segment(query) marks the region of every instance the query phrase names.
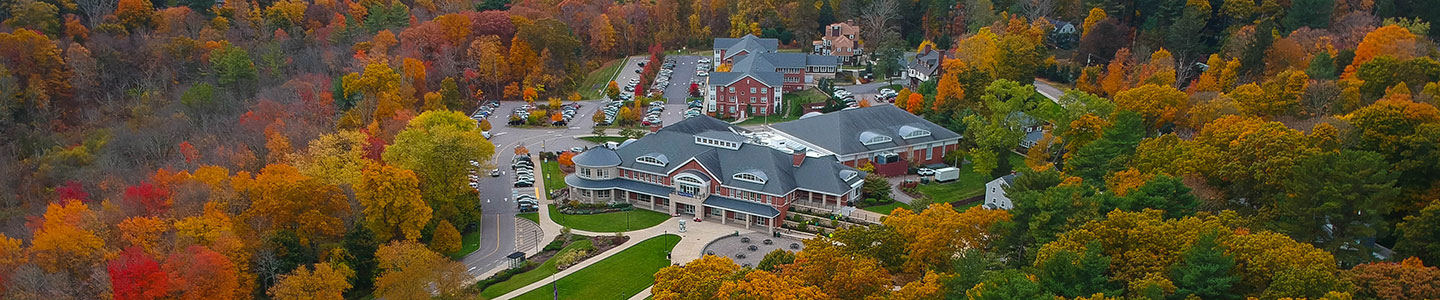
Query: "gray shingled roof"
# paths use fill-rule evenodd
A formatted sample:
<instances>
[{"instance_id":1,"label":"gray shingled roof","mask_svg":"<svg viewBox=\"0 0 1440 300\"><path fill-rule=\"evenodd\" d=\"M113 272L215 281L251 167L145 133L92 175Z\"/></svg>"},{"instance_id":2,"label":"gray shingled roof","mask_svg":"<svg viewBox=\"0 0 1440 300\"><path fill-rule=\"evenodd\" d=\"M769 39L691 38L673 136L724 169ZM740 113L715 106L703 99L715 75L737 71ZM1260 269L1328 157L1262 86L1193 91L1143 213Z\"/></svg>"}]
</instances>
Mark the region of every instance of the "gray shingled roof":
<instances>
[{"instance_id":1,"label":"gray shingled roof","mask_svg":"<svg viewBox=\"0 0 1440 300\"><path fill-rule=\"evenodd\" d=\"M733 150L694 143L694 135L686 132L700 130L701 135L710 136L729 135L738 140L744 138L729 131L730 125L707 116L698 116L678 123L615 150L621 159L620 167L663 175L693 159L715 176L715 180L725 186L747 189L775 195L782 195L797 188L840 196L850 190L850 185L863 180L863 172L858 176L847 181L840 177L841 170L855 170L840 164L832 157L807 157L798 168L793 165L793 157L789 154L764 146L742 143L740 148ZM671 161L663 167L635 162L633 158L654 153L664 153ZM753 170L764 172L768 179L764 185L735 179L734 174Z\"/></svg>"},{"instance_id":2,"label":"gray shingled roof","mask_svg":"<svg viewBox=\"0 0 1440 300\"><path fill-rule=\"evenodd\" d=\"M668 197L673 190L673 188L665 186L651 184L624 179L592 180L579 178L576 174L569 174L564 179L567 186L589 189L620 189L655 196L664 197Z\"/></svg>"},{"instance_id":3,"label":"gray shingled roof","mask_svg":"<svg viewBox=\"0 0 1440 300\"><path fill-rule=\"evenodd\" d=\"M708 84L714 86L724 86L732 84L747 76L755 79L770 86L779 86L783 85L783 74L776 72L717 72L711 74L708 80Z\"/></svg>"},{"instance_id":4,"label":"gray shingled roof","mask_svg":"<svg viewBox=\"0 0 1440 300\"><path fill-rule=\"evenodd\" d=\"M604 147L594 147L573 157L572 160L576 165L591 167L611 167L620 165L620 157L614 151Z\"/></svg>"},{"instance_id":5,"label":"gray shingled roof","mask_svg":"<svg viewBox=\"0 0 1440 300\"><path fill-rule=\"evenodd\" d=\"M702 205L743 212L748 214L766 217L773 218L779 215L779 211L773 207L768 205L752 202L733 199L719 196L711 195L704 200Z\"/></svg>"},{"instance_id":6,"label":"gray shingled roof","mask_svg":"<svg viewBox=\"0 0 1440 300\"><path fill-rule=\"evenodd\" d=\"M733 56L742 50L748 50L747 53L757 53L774 52L778 50L779 43L778 39L768 39L756 37L752 34L748 34L741 38L716 38L713 42L713 49L726 49L726 58Z\"/></svg>"},{"instance_id":7,"label":"gray shingled roof","mask_svg":"<svg viewBox=\"0 0 1440 300\"><path fill-rule=\"evenodd\" d=\"M959 139L960 135L943 127L891 105L880 105L871 107L843 110L822 115L771 125L775 129L839 155L846 155L901 146ZM890 142L867 145L862 144L860 136L867 132L892 138ZM930 131L929 136L906 139L900 134L901 128L907 126Z\"/></svg>"}]
</instances>

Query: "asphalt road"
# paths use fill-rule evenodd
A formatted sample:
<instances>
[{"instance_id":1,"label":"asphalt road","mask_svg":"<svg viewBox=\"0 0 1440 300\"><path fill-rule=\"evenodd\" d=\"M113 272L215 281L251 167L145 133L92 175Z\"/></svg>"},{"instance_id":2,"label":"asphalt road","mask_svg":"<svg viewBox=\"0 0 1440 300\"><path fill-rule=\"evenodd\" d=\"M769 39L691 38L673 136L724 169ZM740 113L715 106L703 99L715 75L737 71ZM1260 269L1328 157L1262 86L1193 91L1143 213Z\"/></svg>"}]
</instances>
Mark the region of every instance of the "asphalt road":
<instances>
[{"instance_id":1,"label":"asphalt road","mask_svg":"<svg viewBox=\"0 0 1440 300\"><path fill-rule=\"evenodd\" d=\"M648 60L648 56L630 56L625 62L617 76L614 80L623 94L625 87L631 79L639 78L639 73L636 72L642 69L638 64ZM637 89L641 89L641 87L637 87Z\"/></svg>"},{"instance_id":2,"label":"asphalt road","mask_svg":"<svg viewBox=\"0 0 1440 300\"><path fill-rule=\"evenodd\" d=\"M666 58L676 60L676 67L670 79L670 84L665 90L664 94L669 104L685 104L685 100L689 97L689 90L692 80L703 80L703 77L696 76L697 68L697 61L702 57L698 56L687 56L673 55ZM701 82L702 86L705 83Z\"/></svg>"},{"instance_id":3,"label":"asphalt road","mask_svg":"<svg viewBox=\"0 0 1440 300\"><path fill-rule=\"evenodd\" d=\"M505 120L512 110L524 102L506 101L496 110L497 114L490 118L493 126L491 142L495 145L495 159L488 163L505 173L498 177L488 177L488 171L482 172L479 197L483 211L481 222L481 247L461 260L470 270L471 274L477 276L507 262L504 257L515 251L516 227L514 215L518 212L517 205L511 197L512 191L533 192L534 188L513 188L514 176L509 164L515 157L514 148L521 145L526 146L539 165L537 152L567 149L578 146L595 146L593 143L573 138L573 136L590 134L593 127L592 117L600 101L583 101L579 112L574 118L570 127L562 128L518 128L507 126Z\"/></svg>"}]
</instances>

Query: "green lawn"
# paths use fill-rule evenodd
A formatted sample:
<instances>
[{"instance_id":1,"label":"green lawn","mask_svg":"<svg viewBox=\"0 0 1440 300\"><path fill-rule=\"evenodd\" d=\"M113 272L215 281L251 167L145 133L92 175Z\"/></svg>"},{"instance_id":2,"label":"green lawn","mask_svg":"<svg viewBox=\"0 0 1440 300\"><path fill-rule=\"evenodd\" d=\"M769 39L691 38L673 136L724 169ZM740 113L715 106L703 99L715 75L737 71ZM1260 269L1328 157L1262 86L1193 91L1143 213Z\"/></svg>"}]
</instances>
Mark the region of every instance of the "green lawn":
<instances>
[{"instance_id":1,"label":"green lawn","mask_svg":"<svg viewBox=\"0 0 1440 300\"><path fill-rule=\"evenodd\" d=\"M541 280L558 272L555 260L550 259L534 269L520 274L515 275L508 280L491 285L487 287L482 291L481 296L486 299L492 299ZM562 254L575 251L578 249L586 249L591 250L595 249L591 240L587 239L583 239L572 243L559 251L552 257L557 257Z\"/></svg>"},{"instance_id":2,"label":"green lawn","mask_svg":"<svg viewBox=\"0 0 1440 300\"><path fill-rule=\"evenodd\" d=\"M890 214L894 209L901 208L912 209L909 205L902 202L897 201L891 204L876 206L862 208L865 210L882 214Z\"/></svg>"},{"instance_id":3,"label":"green lawn","mask_svg":"<svg viewBox=\"0 0 1440 300\"><path fill-rule=\"evenodd\" d=\"M681 240L680 236L667 234L643 241L625 250L556 281L560 299L581 299L592 300L615 299L626 299L642 291L654 283L654 273L666 266L670 266L670 260L665 256ZM552 287L546 286L521 295L514 299L552 299L554 294Z\"/></svg>"},{"instance_id":4,"label":"green lawn","mask_svg":"<svg viewBox=\"0 0 1440 300\"><path fill-rule=\"evenodd\" d=\"M796 92L788 93L783 95L784 102L788 103L786 110L782 115L773 115L768 117L752 117L736 125L743 125L771 124L795 120L804 114L804 106L811 103L827 101L827 96L822 92L817 89L805 89Z\"/></svg>"},{"instance_id":5,"label":"green lawn","mask_svg":"<svg viewBox=\"0 0 1440 300\"><path fill-rule=\"evenodd\" d=\"M522 218L530 220L539 224L539 217L538 213L533 212L531 213L524 213L518 214L515 216Z\"/></svg>"},{"instance_id":6,"label":"green lawn","mask_svg":"<svg viewBox=\"0 0 1440 300\"><path fill-rule=\"evenodd\" d=\"M603 90L614 77L622 64L620 63L624 59L614 59L603 64L600 68L589 73L577 87L578 91L584 99L602 99L604 95Z\"/></svg>"},{"instance_id":7,"label":"green lawn","mask_svg":"<svg viewBox=\"0 0 1440 300\"><path fill-rule=\"evenodd\" d=\"M995 179L987 174L981 174L977 173L972 170L973 164L968 164L960 167L959 178L954 181L946 183L939 183L923 184L918 187L921 193L928 196L936 202L950 202L957 201L984 194L984 187L986 183ZM1013 168L1020 168L1024 166L1024 157L1012 152L1006 152L1007 156Z\"/></svg>"},{"instance_id":8,"label":"green lawn","mask_svg":"<svg viewBox=\"0 0 1440 300\"><path fill-rule=\"evenodd\" d=\"M461 260L467 255L475 251L479 248L480 240L481 236L479 230L468 233L464 233L462 236L462 249L450 255L453 260Z\"/></svg>"},{"instance_id":9,"label":"green lawn","mask_svg":"<svg viewBox=\"0 0 1440 300\"><path fill-rule=\"evenodd\" d=\"M606 136L602 137L598 136L591 136L589 137L580 137L579 139L587 141L598 144L603 144L607 142L618 142L616 143L624 142L628 138L619 136Z\"/></svg>"},{"instance_id":10,"label":"green lawn","mask_svg":"<svg viewBox=\"0 0 1440 300\"><path fill-rule=\"evenodd\" d=\"M554 205L548 205L549 215L557 224L579 230L594 232L618 232L642 229L655 226L669 219L668 215L661 213L637 208L629 211L588 215L571 215L561 214Z\"/></svg>"},{"instance_id":11,"label":"green lawn","mask_svg":"<svg viewBox=\"0 0 1440 300\"><path fill-rule=\"evenodd\" d=\"M557 161L547 161L542 163L543 173L545 177L543 182L544 182L547 195L553 192L553 191L563 189L567 187L564 181L565 174L561 171Z\"/></svg>"}]
</instances>

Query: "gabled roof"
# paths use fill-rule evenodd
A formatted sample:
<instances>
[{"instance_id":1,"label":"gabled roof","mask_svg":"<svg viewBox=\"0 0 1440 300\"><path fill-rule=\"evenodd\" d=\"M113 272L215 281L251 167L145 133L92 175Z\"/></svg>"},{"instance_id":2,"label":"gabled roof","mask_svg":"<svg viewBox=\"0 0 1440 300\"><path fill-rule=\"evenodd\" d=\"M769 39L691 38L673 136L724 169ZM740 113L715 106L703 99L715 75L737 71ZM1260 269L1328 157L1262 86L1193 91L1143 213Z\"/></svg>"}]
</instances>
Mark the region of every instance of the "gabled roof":
<instances>
[{"instance_id":1,"label":"gabled roof","mask_svg":"<svg viewBox=\"0 0 1440 300\"><path fill-rule=\"evenodd\" d=\"M959 134L891 105L880 105L864 108L843 110L822 115L771 125L774 129L839 155L846 155L902 146L960 139ZM931 135L906 139L901 134L901 129L906 126L929 131ZM891 141L866 145L861 140L862 134L871 137L878 135L890 137Z\"/></svg>"},{"instance_id":2,"label":"gabled roof","mask_svg":"<svg viewBox=\"0 0 1440 300\"><path fill-rule=\"evenodd\" d=\"M687 132L704 129L697 134L710 138L722 138L743 141L749 138L729 131L729 124L719 125L709 121L691 121L699 119L714 119L707 116L698 116L665 128L616 150L621 160L620 167L628 169L657 174L666 174L692 161L700 165L704 170L713 174L714 180L722 185L776 195L782 195L796 188L836 195L842 195L850 190L850 186L863 180L863 172L858 172L859 176L846 180L839 175L844 170L857 171L841 164L832 157L806 157L798 167L794 166L793 156L772 148L760 145L745 143L734 149L697 144L694 138L698 135ZM634 158L658 153L666 155L670 161L665 167L635 162ZM746 172L764 174L765 184L735 179L733 175Z\"/></svg>"},{"instance_id":3,"label":"gabled roof","mask_svg":"<svg viewBox=\"0 0 1440 300\"><path fill-rule=\"evenodd\" d=\"M717 38L713 40L713 49L725 49L725 55L722 59L729 58L743 51L753 54L756 53L772 53L777 51L779 43L778 39L768 39L756 37L752 33L740 38Z\"/></svg>"}]
</instances>

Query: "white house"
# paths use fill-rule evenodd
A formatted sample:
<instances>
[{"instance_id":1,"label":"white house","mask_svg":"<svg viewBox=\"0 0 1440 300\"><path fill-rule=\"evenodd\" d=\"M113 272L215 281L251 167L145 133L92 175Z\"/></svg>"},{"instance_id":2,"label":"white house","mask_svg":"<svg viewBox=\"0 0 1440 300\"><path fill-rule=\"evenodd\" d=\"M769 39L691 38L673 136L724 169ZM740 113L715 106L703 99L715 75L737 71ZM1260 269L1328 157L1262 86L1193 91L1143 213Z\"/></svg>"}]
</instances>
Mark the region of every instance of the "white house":
<instances>
[{"instance_id":1,"label":"white house","mask_svg":"<svg viewBox=\"0 0 1440 300\"><path fill-rule=\"evenodd\" d=\"M1013 209L1013 204L1010 198L1006 196L1005 188L1012 184L1016 178L1021 174L1016 173L994 179L986 184L985 191L984 207L988 209L997 209L1008 210Z\"/></svg>"}]
</instances>

